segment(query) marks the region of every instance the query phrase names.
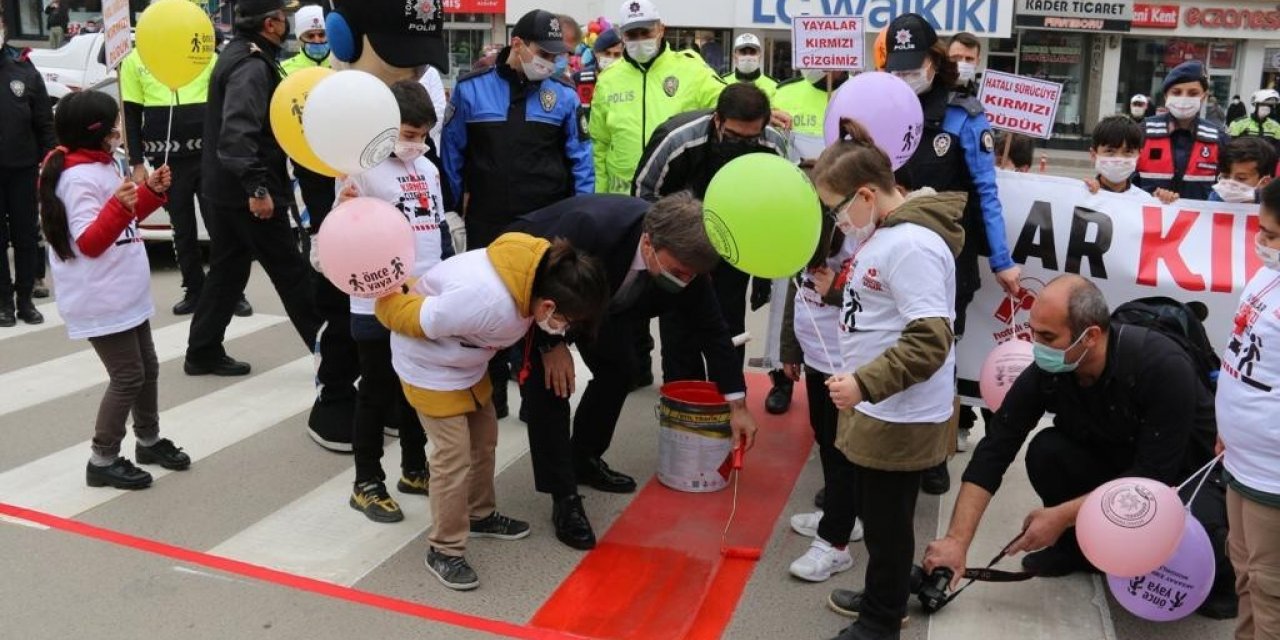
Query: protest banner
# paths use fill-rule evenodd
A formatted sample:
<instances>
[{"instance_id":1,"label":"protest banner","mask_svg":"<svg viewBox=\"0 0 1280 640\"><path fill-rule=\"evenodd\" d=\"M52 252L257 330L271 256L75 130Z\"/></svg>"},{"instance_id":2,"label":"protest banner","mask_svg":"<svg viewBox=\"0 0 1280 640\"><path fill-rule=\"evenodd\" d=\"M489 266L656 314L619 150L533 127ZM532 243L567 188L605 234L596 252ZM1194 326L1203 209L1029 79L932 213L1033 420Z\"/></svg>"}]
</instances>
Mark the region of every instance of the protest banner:
<instances>
[{"instance_id":1,"label":"protest banner","mask_svg":"<svg viewBox=\"0 0 1280 640\"><path fill-rule=\"evenodd\" d=\"M1112 309L1132 299L1164 295L1184 303L1199 302L1207 307L1206 332L1220 355L1231 332L1241 289L1262 266L1252 247L1258 228L1257 205L1181 200L1167 206L1144 196L1102 192L1091 195L1080 180L1000 171L997 184L1013 260L1022 265L1021 286L1026 290L1018 300L1009 299L984 264L982 286L967 309L966 332L957 345L957 362L961 393L968 404L980 404L977 380L986 357L998 343L1018 334L1030 339L1029 310L1046 283L1063 273L1076 273L1091 279L1102 291Z\"/></svg>"},{"instance_id":2,"label":"protest banner","mask_svg":"<svg viewBox=\"0 0 1280 640\"><path fill-rule=\"evenodd\" d=\"M105 37L105 55L107 67L113 69L129 54L133 46L130 30L129 5L129 0L104 0L102 4L103 26Z\"/></svg>"},{"instance_id":3,"label":"protest banner","mask_svg":"<svg viewBox=\"0 0 1280 640\"><path fill-rule=\"evenodd\" d=\"M863 70L863 19L859 17L832 17L828 16L810 17L806 16L792 19L792 68L797 69L845 70Z\"/></svg>"},{"instance_id":4,"label":"protest banner","mask_svg":"<svg viewBox=\"0 0 1280 640\"><path fill-rule=\"evenodd\" d=\"M985 109L987 118L992 127L1016 133L1047 139L1052 135L1059 100L1062 94L1062 84L995 71L987 70L983 75L979 98Z\"/></svg>"}]
</instances>

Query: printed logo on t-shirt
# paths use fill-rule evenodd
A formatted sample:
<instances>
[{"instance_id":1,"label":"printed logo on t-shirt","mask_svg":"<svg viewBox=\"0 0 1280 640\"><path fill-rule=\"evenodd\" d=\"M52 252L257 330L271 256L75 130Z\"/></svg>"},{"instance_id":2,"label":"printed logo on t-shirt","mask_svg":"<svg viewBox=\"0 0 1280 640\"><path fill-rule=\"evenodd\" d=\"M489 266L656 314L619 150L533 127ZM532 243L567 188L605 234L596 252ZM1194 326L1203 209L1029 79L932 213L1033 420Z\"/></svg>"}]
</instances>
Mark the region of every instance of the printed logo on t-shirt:
<instances>
[{"instance_id":1,"label":"printed logo on t-shirt","mask_svg":"<svg viewBox=\"0 0 1280 640\"><path fill-rule=\"evenodd\" d=\"M1266 311L1268 306L1264 299L1280 280L1277 280L1260 292L1247 295L1242 298L1233 322L1233 330L1222 365L1223 370L1226 374L1239 380L1249 386L1268 394L1274 388L1255 377L1255 369L1264 363L1264 352L1267 346L1261 333L1255 331L1258 321Z\"/></svg>"},{"instance_id":2,"label":"printed logo on t-shirt","mask_svg":"<svg viewBox=\"0 0 1280 640\"><path fill-rule=\"evenodd\" d=\"M440 212L443 208L439 195L431 191L428 180L423 175L406 175L395 178L399 184L400 194L395 206L406 218L411 224L415 231L432 231L438 229L441 218Z\"/></svg>"},{"instance_id":3,"label":"printed logo on t-shirt","mask_svg":"<svg viewBox=\"0 0 1280 640\"><path fill-rule=\"evenodd\" d=\"M872 267L865 272L862 281L863 288L874 291L881 292L885 291L885 286L878 278L878 272L876 268Z\"/></svg>"},{"instance_id":4,"label":"printed logo on t-shirt","mask_svg":"<svg viewBox=\"0 0 1280 640\"><path fill-rule=\"evenodd\" d=\"M122 234L113 244L113 246L124 246L129 244L143 242L143 239L138 232L136 221L125 228Z\"/></svg>"}]
</instances>

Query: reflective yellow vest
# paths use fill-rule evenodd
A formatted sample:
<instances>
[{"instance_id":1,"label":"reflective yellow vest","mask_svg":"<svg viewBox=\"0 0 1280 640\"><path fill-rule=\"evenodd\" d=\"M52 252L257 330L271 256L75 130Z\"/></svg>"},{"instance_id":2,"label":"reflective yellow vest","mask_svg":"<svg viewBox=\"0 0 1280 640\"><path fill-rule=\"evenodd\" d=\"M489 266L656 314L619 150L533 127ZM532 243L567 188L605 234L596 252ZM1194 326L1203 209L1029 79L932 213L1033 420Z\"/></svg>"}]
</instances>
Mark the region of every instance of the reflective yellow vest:
<instances>
[{"instance_id":1,"label":"reflective yellow vest","mask_svg":"<svg viewBox=\"0 0 1280 640\"><path fill-rule=\"evenodd\" d=\"M280 64L284 71L286 76L300 70L315 67L331 68L330 62L332 55L325 57L322 61L318 62L307 56L302 51Z\"/></svg>"}]
</instances>

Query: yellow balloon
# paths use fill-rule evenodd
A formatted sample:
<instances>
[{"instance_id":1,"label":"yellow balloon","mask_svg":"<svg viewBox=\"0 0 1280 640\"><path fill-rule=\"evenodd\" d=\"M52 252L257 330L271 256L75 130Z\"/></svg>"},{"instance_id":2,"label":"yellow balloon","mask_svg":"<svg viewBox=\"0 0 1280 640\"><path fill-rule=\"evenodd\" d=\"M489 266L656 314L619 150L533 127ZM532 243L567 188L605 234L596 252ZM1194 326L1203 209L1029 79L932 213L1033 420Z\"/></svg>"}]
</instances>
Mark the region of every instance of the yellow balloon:
<instances>
[{"instance_id":1,"label":"yellow balloon","mask_svg":"<svg viewBox=\"0 0 1280 640\"><path fill-rule=\"evenodd\" d=\"M135 35L137 48L145 66L155 78L175 91L196 79L208 65L214 53L215 41L212 23L202 10L189 0L160 0L147 8L139 18Z\"/></svg>"},{"instance_id":2,"label":"yellow balloon","mask_svg":"<svg viewBox=\"0 0 1280 640\"><path fill-rule=\"evenodd\" d=\"M284 79L275 90L270 106L269 115L270 124L277 141L285 152L297 163L314 172L336 178L341 173L323 162L312 150L305 137L302 122L303 113L309 92L322 80L335 72L331 69L320 67L313 67L294 72Z\"/></svg>"}]
</instances>

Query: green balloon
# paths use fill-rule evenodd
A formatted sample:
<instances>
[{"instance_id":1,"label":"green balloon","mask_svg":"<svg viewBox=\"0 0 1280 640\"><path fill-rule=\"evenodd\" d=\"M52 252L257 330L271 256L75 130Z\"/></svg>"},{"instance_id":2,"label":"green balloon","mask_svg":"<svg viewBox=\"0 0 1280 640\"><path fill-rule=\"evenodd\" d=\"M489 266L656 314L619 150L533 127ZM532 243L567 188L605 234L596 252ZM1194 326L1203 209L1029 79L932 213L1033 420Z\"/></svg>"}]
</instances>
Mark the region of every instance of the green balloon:
<instances>
[{"instance_id":1,"label":"green balloon","mask_svg":"<svg viewBox=\"0 0 1280 640\"><path fill-rule=\"evenodd\" d=\"M792 276L804 268L814 253L821 231L821 204L814 188L803 171L784 158L768 153L752 153L734 159L717 172L708 186L704 200L704 222L710 241L721 256L739 270L760 278L779 278Z\"/></svg>"}]
</instances>

